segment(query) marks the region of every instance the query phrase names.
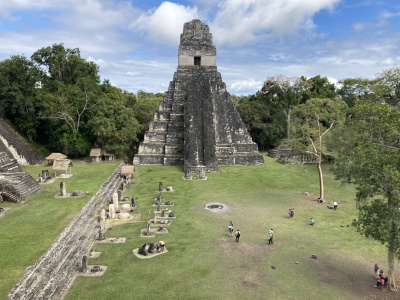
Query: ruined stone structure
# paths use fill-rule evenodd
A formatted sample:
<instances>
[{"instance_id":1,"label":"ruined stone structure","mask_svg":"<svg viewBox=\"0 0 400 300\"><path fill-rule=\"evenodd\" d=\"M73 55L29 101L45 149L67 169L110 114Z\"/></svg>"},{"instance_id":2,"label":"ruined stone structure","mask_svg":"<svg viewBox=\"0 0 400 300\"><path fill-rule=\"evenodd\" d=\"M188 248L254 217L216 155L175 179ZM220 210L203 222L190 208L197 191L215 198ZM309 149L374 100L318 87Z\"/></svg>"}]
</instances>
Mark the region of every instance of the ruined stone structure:
<instances>
[{"instance_id":1,"label":"ruined stone structure","mask_svg":"<svg viewBox=\"0 0 400 300\"><path fill-rule=\"evenodd\" d=\"M257 146L251 139L244 124L230 99L230 94L226 91L226 87L216 66L216 48L212 44L212 36L207 25L203 24L200 20L193 20L184 24L184 27L179 48L178 63L178 68L158 110L154 115L154 119L139 148L139 152L134 159L134 164L150 164L173 165L184 164L184 171L195 172L202 168L208 172L216 172L219 165L254 165L263 164L263 158L258 152Z\"/></svg>"},{"instance_id":2,"label":"ruined stone structure","mask_svg":"<svg viewBox=\"0 0 400 300\"><path fill-rule=\"evenodd\" d=\"M286 164L298 163L307 164L316 164L317 160L314 154L305 152L300 152L289 148L285 148L285 144L274 149L270 150L268 154L269 156L277 159L279 163ZM329 155L322 154L322 163L333 163L334 159L333 156Z\"/></svg>"},{"instance_id":3,"label":"ruined stone structure","mask_svg":"<svg viewBox=\"0 0 400 300\"><path fill-rule=\"evenodd\" d=\"M0 152L0 199L3 201L7 201L18 202L24 200L28 198L33 194L39 191L42 187L27 173L22 171L19 166L16 159L11 159L6 152Z\"/></svg>"},{"instance_id":4,"label":"ruined stone structure","mask_svg":"<svg viewBox=\"0 0 400 300\"><path fill-rule=\"evenodd\" d=\"M6 121L0 118L0 151L8 154L10 158L13 158L17 160L18 164L23 165L31 165L40 164L44 159L44 157L18 134L18 133L14 131Z\"/></svg>"},{"instance_id":5,"label":"ruined stone structure","mask_svg":"<svg viewBox=\"0 0 400 300\"><path fill-rule=\"evenodd\" d=\"M99 224L98 217L103 209L107 206L113 193L117 191L123 180L120 175L122 163L116 169L102 185L97 192L74 218L55 241L48 250L34 265L27 268L25 274L16 284L7 296L6 300L22 300L63 299L73 282L77 272L81 271L80 265L83 257L89 254L94 242L99 236Z\"/></svg>"}]
</instances>

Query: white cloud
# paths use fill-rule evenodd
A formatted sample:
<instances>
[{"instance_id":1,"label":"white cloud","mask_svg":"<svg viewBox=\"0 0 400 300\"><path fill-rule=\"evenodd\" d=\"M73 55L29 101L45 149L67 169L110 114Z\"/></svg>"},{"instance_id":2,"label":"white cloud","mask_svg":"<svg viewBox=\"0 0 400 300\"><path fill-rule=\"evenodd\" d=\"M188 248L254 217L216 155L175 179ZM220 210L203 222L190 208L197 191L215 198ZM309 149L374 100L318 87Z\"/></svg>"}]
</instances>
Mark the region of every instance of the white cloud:
<instances>
[{"instance_id":1,"label":"white cloud","mask_svg":"<svg viewBox=\"0 0 400 300\"><path fill-rule=\"evenodd\" d=\"M180 35L183 29L183 24L188 21L198 18L197 7L185 7L185 6L169 2L163 2L159 7L154 10L150 10L146 14L142 14L138 19L130 24L128 28L135 30L142 30L146 32L151 40L160 44L177 45L179 44Z\"/></svg>"},{"instance_id":2,"label":"white cloud","mask_svg":"<svg viewBox=\"0 0 400 300\"><path fill-rule=\"evenodd\" d=\"M249 80L243 80L233 83L230 85L230 89L231 93L235 94L236 93L242 93L243 91L256 90L260 89L262 86L263 85L263 81L257 81L252 78L247 79Z\"/></svg>"},{"instance_id":3,"label":"white cloud","mask_svg":"<svg viewBox=\"0 0 400 300\"><path fill-rule=\"evenodd\" d=\"M381 61L382 66L383 65L388 66L394 65L395 62L394 61L392 58L387 58Z\"/></svg>"},{"instance_id":4,"label":"white cloud","mask_svg":"<svg viewBox=\"0 0 400 300\"><path fill-rule=\"evenodd\" d=\"M241 45L247 43L256 41L271 36L277 37L296 32L300 28L307 30L312 30L315 26L312 22L311 18L314 14L323 9L332 9L340 0L253 0L241 1L243 0L226 0L219 3L219 10L216 15L215 19L210 25L216 41L233 45Z\"/></svg>"}]
</instances>

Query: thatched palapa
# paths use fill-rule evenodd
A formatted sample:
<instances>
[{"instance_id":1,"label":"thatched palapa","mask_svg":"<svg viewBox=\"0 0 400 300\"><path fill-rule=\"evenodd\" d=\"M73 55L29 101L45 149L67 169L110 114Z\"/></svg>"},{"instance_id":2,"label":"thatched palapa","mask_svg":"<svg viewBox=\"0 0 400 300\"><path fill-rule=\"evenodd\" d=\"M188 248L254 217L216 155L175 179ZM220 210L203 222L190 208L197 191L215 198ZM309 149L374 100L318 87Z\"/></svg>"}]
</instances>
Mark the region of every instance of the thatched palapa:
<instances>
[{"instance_id":1,"label":"thatched palapa","mask_svg":"<svg viewBox=\"0 0 400 300\"><path fill-rule=\"evenodd\" d=\"M55 171L55 177L57 177L57 171L61 171L65 171L65 175L68 175L68 167L69 169L69 174L71 174L71 170L72 164L71 160L67 159L55 159L53 163L52 169ZM63 172L59 172L61 173Z\"/></svg>"}]
</instances>

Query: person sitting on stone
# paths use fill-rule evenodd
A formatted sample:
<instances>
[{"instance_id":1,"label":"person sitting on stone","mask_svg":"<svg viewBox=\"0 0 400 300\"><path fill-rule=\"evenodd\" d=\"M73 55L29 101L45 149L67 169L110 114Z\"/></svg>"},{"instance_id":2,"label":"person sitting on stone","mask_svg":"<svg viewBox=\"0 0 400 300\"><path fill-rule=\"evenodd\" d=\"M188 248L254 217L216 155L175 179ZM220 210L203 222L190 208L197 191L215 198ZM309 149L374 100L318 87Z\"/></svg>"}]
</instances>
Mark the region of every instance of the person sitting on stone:
<instances>
[{"instance_id":1,"label":"person sitting on stone","mask_svg":"<svg viewBox=\"0 0 400 300\"><path fill-rule=\"evenodd\" d=\"M383 278L379 278L376 285L374 285L375 288L379 288L379 287L384 285L385 284L385 280Z\"/></svg>"}]
</instances>

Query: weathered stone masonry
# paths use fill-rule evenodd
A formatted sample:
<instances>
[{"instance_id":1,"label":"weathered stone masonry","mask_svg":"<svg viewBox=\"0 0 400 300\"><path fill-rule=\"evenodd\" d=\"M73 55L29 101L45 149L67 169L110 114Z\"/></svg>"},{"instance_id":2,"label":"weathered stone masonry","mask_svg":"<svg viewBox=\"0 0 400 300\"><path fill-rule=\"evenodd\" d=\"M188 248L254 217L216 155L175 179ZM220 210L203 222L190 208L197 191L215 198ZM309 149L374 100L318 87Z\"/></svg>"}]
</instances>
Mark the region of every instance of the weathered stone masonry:
<instances>
[{"instance_id":1,"label":"weathered stone masonry","mask_svg":"<svg viewBox=\"0 0 400 300\"><path fill-rule=\"evenodd\" d=\"M212 44L212 36L207 25L203 24L199 19L185 23L179 48L178 67L161 104L139 149L139 153L135 156L134 164L150 164L173 165L184 164L185 171L197 171L200 167L209 172L216 172L219 165L252 165L263 164L263 158L258 152L257 146L251 139L244 124L230 99L230 96L216 66L216 48Z\"/></svg>"},{"instance_id":2,"label":"weathered stone masonry","mask_svg":"<svg viewBox=\"0 0 400 300\"><path fill-rule=\"evenodd\" d=\"M27 268L25 273L22 279L20 279L8 295L7 300L33 300L52 299L56 300L63 299L68 289L72 284L75 277L79 269L83 256L88 254L98 234L98 217L102 208L106 207L110 202L111 197L121 186L123 179L120 175L122 163L116 169L102 185L97 192L75 217L54 242L46 253L32 266Z\"/></svg>"}]
</instances>

